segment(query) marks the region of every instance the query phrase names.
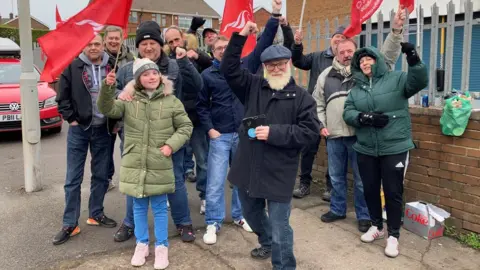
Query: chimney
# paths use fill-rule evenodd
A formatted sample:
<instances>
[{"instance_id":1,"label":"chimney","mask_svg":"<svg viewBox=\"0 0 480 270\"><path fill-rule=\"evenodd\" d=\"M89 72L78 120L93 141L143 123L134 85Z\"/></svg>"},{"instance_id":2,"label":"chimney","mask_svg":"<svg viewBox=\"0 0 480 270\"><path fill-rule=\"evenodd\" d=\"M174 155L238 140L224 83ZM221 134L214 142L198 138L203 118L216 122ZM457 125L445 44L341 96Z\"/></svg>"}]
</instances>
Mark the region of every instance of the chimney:
<instances>
[{"instance_id":1,"label":"chimney","mask_svg":"<svg viewBox=\"0 0 480 270\"><path fill-rule=\"evenodd\" d=\"M14 14L12 13L9 14L9 19L12 20L14 18Z\"/></svg>"}]
</instances>

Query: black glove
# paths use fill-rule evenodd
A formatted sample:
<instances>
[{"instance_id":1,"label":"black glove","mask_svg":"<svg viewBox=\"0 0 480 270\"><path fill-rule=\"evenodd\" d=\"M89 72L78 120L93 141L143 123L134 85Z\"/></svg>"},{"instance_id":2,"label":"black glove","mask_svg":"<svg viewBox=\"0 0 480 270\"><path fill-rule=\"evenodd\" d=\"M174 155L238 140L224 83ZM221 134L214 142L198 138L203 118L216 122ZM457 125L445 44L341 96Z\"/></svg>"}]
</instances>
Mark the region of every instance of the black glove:
<instances>
[{"instance_id":1,"label":"black glove","mask_svg":"<svg viewBox=\"0 0 480 270\"><path fill-rule=\"evenodd\" d=\"M420 61L420 59L417 52L415 48L415 45L407 42L405 43L402 42L401 44L402 50L401 48L402 53L405 53L406 55L407 62L409 66L413 66L419 63Z\"/></svg>"},{"instance_id":2,"label":"black glove","mask_svg":"<svg viewBox=\"0 0 480 270\"><path fill-rule=\"evenodd\" d=\"M206 21L206 20L201 17L193 17L192 21L191 22L190 29L194 32L195 32L202 26L203 26Z\"/></svg>"},{"instance_id":3,"label":"black glove","mask_svg":"<svg viewBox=\"0 0 480 270\"><path fill-rule=\"evenodd\" d=\"M389 122L389 118L388 116L381 113L373 112L369 112L371 113L360 113L358 117L359 123L365 126L372 126L378 128L382 128L386 126Z\"/></svg>"}]
</instances>

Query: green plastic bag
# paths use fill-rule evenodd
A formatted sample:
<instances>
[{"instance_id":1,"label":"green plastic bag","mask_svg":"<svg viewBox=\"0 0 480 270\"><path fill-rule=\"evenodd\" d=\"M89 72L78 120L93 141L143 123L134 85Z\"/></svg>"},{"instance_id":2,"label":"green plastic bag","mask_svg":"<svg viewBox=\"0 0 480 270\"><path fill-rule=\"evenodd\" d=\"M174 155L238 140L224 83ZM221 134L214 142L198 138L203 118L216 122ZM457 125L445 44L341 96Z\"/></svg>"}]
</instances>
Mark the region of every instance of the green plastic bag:
<instances>
[{"instance_id":1,"label":"green plastic bag","mask_svg":"<svg viewBox=\"0 0 480 270\"><path fill-rule=\"evenodd\" d=\"M468 124L471 113L472 108L471 101L472 99L468 91L463 95L459 94L452 97L446 100L446 101L440 121L442 132L444 135L451 136L462 136Z\"/></svg>"}]
</instances>

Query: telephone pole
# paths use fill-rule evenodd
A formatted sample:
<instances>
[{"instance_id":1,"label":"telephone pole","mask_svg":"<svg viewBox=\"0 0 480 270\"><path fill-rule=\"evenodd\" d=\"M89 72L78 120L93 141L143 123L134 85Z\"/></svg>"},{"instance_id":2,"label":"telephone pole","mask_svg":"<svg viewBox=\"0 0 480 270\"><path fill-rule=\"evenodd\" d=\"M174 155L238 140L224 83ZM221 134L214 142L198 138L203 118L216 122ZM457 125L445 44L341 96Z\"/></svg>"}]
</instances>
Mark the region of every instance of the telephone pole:
<instances>
[{"instance_id":1,"label":"telephone pole","mask_svg":"<svg viewBox=\"0 0 480 270\"><path fill-rule=\"evenodd\" d=\"M43 169L40 158L40 149L41 151L40 139L41 135L38 100L37 77L34 72L33 61L33 55L30 12L30 0L17 0L21 54L21 68L22 72L20 78L21 104L22 135L24 166L25 190L28 193L41 190L42 174Z\"/></svg>"}]
</instances>

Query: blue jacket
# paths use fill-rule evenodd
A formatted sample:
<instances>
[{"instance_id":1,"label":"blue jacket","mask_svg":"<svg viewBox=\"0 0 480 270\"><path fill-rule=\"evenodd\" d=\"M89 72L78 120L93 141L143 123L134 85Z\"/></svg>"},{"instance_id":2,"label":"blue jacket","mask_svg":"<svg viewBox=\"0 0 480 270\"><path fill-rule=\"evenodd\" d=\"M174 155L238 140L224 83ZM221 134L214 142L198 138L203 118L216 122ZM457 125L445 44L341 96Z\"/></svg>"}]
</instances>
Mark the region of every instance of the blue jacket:
<instances>
[{"instance_id":1,"label":"blue jacket","mask_svg":"<svg viewBox=\"0 0 480 270\"><path fill-rule=\"evenodd\" d=\"M235 95L228 85L223 75L220 73L219 68L213 65L202 72L203 86L198 95L197 102L197 114L203 127L207 130L214 129L221 133L230 133L237 132L244 115L244 107ZM266 48L272 45L279 25L279 20L272 17L267 22L265 29L252 52L241 60L241 67L254 74L258 71L261 65L260 56Z\"/></svg>"},{"instance_id":2,"label":"blue jacket","mask_svg":"<svg viewBox=\"0 0 480 270\"><path fill-rule=\"evenodd\" d=\"M253 51L248 55L241 59L241 68L249 70L251 74L256 74L260 67L262 63L261 64L260 56L266 48L272 45L276 35L279 24L279 19L271 17L267 22L265 26L265 30L260 37Z\"/></svg>"},{"instance_id":3,"label":"blue jacket","mask_svg":"<svg viewBox=\"0 0 480 270\"><path fill-rule=\"evenodd\" d=\"M200 121L207 131L213 128L214 129L221 133L230 133L237 132L244 114L244 108L227 83L224 77L220 72L218 66L212 65L212 66L203 71L201 75L203 80L203 87L199 93L197 103L197 113L200 119Z\"/></svg>"}]
</instances>

